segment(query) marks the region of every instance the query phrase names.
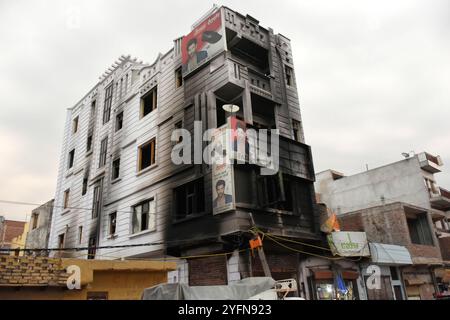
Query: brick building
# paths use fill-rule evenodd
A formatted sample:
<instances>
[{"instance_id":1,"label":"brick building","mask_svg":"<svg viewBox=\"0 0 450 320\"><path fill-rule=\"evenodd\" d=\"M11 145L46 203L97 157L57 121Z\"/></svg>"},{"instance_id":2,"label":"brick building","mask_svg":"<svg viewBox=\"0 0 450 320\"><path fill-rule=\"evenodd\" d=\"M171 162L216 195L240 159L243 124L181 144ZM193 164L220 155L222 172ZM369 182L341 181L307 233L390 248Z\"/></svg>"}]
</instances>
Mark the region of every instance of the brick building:
<instances>
[{"instance_id":1,"label":"brick building","mask_svg":"<svg viewBox=\"0 0 450 320\"><path fill-rule=\"evenodd\" d=\"M59 259L44 257L24 257L2 256L0 260L0 300L92 300L96 299L107 300L139 300L145 288L167 282L167 271L173 270L177 264L173 262L145 261L122 261L100 260L90 261L78 259ZM73 274L74 266L79 268L79 289L75 286L69 289L68 285L75 277L69 279Z\"/></svg>"},{"instance_id":2,"label":"brick building","mask_svg":"<svg viewBox=\"0 0 450 320\"><path fill-rule=\"evenodd\" d=\"M394 274L398 271L405 285L406 295L407 299L432 299L435 292L434 269L442 265L442 258L438 240L433 231L433 225L430 212L425 209L408 204L399 202L373 207L339 215L339 220L343 229L350 231L365 231L369 242L388 244L393 244L406 247L411 255L412 265L407 266L393 267L389 270L388 278L385 281L384 285L391 286L392 277L397 278ZM389 298L389 296L381 297L382 298Z\"/></svg>"},{"instance_id":3,"label":"brick building","mask_svg":"<svg viewBox=\"0 0 450 320\"><path fill-rule=\"evenodd\" d=\"M21 221L7 220L3 218L5 217L0 216L0 249L10 249L12 244L13 239L19 237L24 233L24 229L26 222ZM10 254L6 252L0 252L0 254Z\"/></svg>"},{"instance_id":4,"label":"brick building","mask_svg":"<svg viewBox=\"0 0 450 320\"><path fill-rule=\"evenodd\" d=\"M409 272L411 278L416 271L421 280L412 279L408 280L406 275L404 281L406 291L396 295L411 298L430 298L436 289L440 291L447 291L448 279L442 275L449 269L450 263L448 259L450 253L450 249L448 245L450 236L450 193L436 183L435 174L441 172L443 164L441 158L425 152L417 154L404 154L405 158L400 161L353 175L347 176L334 170L328 170L318 173L316 177L315 187L321 200L340 217L345 217L345 225L348 230L363 230L373 237L374 242L404 246L409 252L415 265L408 272L406 267L401 267L405 275ZM384 274L389 277L398 271L386 269ZM423 284L423 289L418 289ZM421 265L421 270L417 269ZM347 218L350 214L351 219Z\"/></svg>"}]
</instances>

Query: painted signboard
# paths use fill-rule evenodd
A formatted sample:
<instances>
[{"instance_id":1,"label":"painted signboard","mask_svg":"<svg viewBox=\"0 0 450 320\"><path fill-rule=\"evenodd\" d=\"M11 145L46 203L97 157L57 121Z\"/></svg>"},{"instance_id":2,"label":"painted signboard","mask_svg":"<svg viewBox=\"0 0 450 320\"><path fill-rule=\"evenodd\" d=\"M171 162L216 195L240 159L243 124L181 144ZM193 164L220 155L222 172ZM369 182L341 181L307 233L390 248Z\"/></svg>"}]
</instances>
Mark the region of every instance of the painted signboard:
<instances>
[{"instance_id":1,"label":"painted signboard","mask_svg":"<svg viewBox=\"0 0 450 320\"><path fill-rule=\"evenodd\" d=\"M346 256L370 256L370 253L368 244L366 234L365 232L353 232L341 231L339 232L333 232L327 236L331 251L332 251L333 255Z\"/></svg>"}]
</instances>

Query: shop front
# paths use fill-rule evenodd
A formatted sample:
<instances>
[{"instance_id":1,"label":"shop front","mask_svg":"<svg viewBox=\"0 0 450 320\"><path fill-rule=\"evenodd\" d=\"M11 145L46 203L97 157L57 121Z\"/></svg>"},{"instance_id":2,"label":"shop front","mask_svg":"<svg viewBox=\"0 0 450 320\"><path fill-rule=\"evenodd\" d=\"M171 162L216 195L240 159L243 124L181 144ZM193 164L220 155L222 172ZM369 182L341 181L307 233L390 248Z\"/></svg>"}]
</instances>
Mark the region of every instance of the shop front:
<instances>
[{"instance_id":1,"label":"shop front","mask_svg":"<svg viewBox=\"0 0 450 320\"><path fill-rule=\"evenodd\" d=\"M359 277L359 272L355 270L341 270L339 271L335 270L314 269L310 270L311 274L309 278L310 285L309 286L314 300L358 300L359 298L357 282L356 282Z\"/></svg>"}]
</instances>

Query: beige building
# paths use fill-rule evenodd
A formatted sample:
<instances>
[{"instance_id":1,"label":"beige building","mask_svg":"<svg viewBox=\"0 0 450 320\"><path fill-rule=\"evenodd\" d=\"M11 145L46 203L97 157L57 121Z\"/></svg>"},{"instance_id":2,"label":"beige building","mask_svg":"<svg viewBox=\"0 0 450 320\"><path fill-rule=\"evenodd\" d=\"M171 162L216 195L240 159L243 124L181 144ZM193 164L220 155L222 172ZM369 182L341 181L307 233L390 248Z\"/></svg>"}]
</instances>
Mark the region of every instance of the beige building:
<instances>
[{"instance_id":1,"label":"beige building","mask_svg":"<svg viewBox=\"0 0 450 320\"><path fill-rule=\"evenodd\" d=\"M152 261L122 261L100 260L68 259L58 259L42 257L24 257L2 256L0 260L0 300L16 299L49 300L83 300L90 299L113 300L139 300L144 289L167 281L167 272L174 270L176 266L175 262ZM75 266L79 268L80 289L69 289L67 285L69 275L66 270L70 266Z\"/></svg>"}]
</instances>

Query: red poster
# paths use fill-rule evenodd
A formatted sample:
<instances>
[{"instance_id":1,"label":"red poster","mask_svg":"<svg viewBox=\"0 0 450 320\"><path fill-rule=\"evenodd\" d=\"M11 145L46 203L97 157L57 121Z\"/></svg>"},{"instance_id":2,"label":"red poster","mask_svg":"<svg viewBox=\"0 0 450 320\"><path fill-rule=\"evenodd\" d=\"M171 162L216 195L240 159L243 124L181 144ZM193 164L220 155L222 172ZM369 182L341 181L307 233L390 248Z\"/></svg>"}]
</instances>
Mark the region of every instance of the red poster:
<instances>
[{"instance_id":1,"label":"red poster","mask_svg":"<svg viewBox=\"0 0 450 320\"><path fill-rule=\"evenodd\" d=\"M223 51L225 48L225 38L223 32L221 15L221 11L217 10L202 22L187 35L182 38L182 55L183 75L185 75L196 69L201 65L208 61L219 52Z\"/></svg>"}]
</instances>

